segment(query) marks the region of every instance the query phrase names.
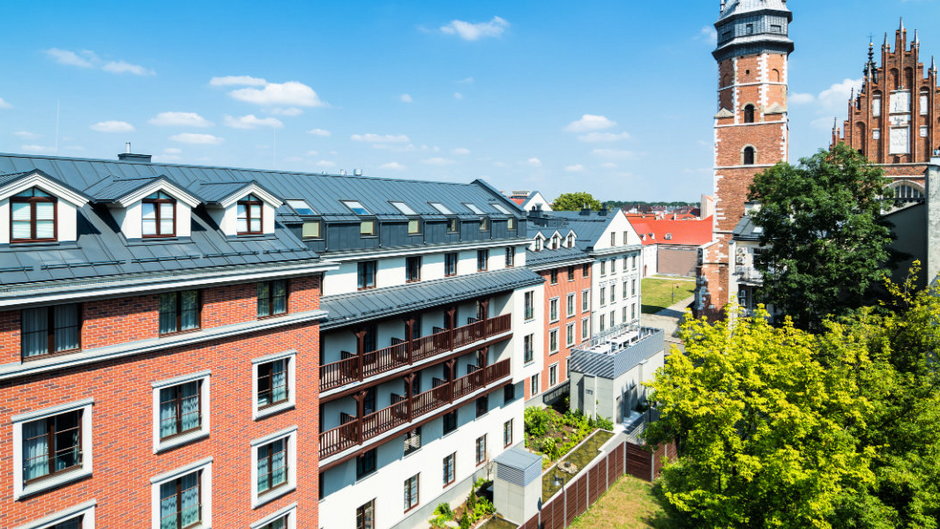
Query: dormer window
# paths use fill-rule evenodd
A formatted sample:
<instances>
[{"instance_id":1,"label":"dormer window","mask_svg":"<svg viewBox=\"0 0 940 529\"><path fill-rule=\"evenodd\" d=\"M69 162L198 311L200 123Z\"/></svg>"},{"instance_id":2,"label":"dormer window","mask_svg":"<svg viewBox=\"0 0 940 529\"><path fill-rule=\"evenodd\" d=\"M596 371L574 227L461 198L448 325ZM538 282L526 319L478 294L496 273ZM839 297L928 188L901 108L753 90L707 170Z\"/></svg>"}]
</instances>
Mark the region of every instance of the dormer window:
<instances>
[{"instance_id":1,"label":"dormer window","mask_svg":"<svg viewBox=\"0 0 940 529\"><path fill-rule=\"evenodd\" d=\"M484 217L480 219L480 223L479 228L481 232L489 231L489 219L486 217Z\"/></svg>"},{"instance_id":2,"label":"dormer window","mask_svg":"<svg viewBox=\"0 0 940 529\"><path fill-rule=\"evenodd\" d=\"M575 239L573 234L569 234L567 237L567 247L569 248L573 248L575 243Z\"/></svg>"},{"instance_id":3,"label":"dormer window","mask_svg":"<svg viewBox=\"0 0 940 529\"><path fill-rule=\"evenodd\" d=\"M535 251L538 252L542 250L543 246L543 240L540 238L536 238L535 243Z\"/></svg>"},{"instance_id":4,"label":"dormer window","mask_svg":"<svg viewBox=\"0 0 940 529\"><path fill-rule=\"evenodd\" d=\"M55 197L35 187L34 187L11 197L11 242L28 242L53 241L57 240L56 219L57 202Z\"/></svg>"},{"instance_id":5,"label":"dormer window","mask_svg":"<svg viewBox=\"0 0 940 529\"><path fill-rule=\"evenodd\" d=\"M142 200L142 233L143 237L148 238L170 237L175 236L176 214L176 200L162 191L159 191L148 196Z\"/></svg>"},{"instance_id":6,"label":"dormer window","mask_svg":"<svg viewBox=\"0 0 940 529\"><path fill-rule=\"evenodd\" d=\"M262 201L251 193L237 202L237 233L240 235L261 234L263 230L262 226L263 208Z\"/></svg>"}]
</instances>

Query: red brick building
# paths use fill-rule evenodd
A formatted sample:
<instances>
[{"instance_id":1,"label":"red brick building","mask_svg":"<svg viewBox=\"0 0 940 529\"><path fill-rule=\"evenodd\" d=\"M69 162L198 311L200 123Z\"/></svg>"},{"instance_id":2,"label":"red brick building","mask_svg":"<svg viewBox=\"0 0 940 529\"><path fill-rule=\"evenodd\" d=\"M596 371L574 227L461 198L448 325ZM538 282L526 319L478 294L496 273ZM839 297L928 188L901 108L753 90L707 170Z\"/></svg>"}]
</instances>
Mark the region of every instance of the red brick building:
<instances>
[{"instance_id":1,"label":"red brick building","mask_svg":"<svg viewBox=\"0 0 940 529\"><path fill-rule=\"evenodd\" d=\"M940 91L937 67L933 61L928 69L920 59L920 41L916 33L913 40L909 42L907 31L902 22L895 35L893 47L889 44L887 33L881 49L880 66L876 65L874 44L870 42L868 61L865 66L862 89L849 100L847 118L841 126L833 129L832 144L846 143L868 157L871 162L882 166L886 174L894 180L892 184L898 197L904 199L923 198L925 173L928 163L940 147Z\"/></svg>"},{"instance_id":2,"label":"red brick building","mask_svg":"<svg viewBox=\"0 0 940 529\"><path fill-rule=\"evenodd\" d=\"M728 250L735 226L744 215L748 192L755 175L777 163L788 159L788 57L795 47L788 35L792 15L784 0L734 0L722 1L719 21L715 25L718 35L718 46L713 54L718 64L718 112L715 117L715 208L713 242L703 250L699 271L699 284L695 306L697 313L719 316L730 297L733 266Z\"/></svg>"}]
</instances>

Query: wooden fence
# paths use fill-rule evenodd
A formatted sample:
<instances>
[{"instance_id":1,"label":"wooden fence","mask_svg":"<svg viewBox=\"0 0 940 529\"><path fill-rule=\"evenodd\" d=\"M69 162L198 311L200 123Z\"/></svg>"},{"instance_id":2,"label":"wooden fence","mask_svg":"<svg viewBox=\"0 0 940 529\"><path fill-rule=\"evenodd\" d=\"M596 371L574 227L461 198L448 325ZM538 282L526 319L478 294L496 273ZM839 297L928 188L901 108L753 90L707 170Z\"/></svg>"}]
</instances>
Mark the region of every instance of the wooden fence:
<instances>
[{"instance_id":1,"label":"wooden fence","mask_svg":"<svg viewBox=\"0 0 940 529\"><path fill-rule=\"evenodd\" d=\"M588 468L584 470L544 504L538 514L519 527L519 529L563 529L568 527L576 517L584 513L594 503L615 483L626 474L651 482L658 476L665 457L675 457L676 453L674 445L664 445L651 452L648 447L624 441L603 458L595 459Z\"/></svg>"}]
</instances>

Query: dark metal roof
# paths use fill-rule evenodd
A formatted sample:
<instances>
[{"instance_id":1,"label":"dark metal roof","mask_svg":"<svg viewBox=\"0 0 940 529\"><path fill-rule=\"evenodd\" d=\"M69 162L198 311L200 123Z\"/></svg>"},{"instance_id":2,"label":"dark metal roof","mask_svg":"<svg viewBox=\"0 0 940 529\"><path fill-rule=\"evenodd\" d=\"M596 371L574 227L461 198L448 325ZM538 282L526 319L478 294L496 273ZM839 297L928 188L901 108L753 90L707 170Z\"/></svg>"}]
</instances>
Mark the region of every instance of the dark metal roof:
<instances>
[{"instance_id":1,"label":"dark metal roof","mask_svg":"<svg viewBox=\"0 0 940 529\"><path fill-rule=\"evenodd\" d=\"M537 252L529 250L526 253L526 266L533 269L539 269L546 266L555 265L573 264L583 262L588 262L592 259L585 252L577 248L561 248L556 250L548 249Z\"/></svg>"},{"instance_id":2,"label":"dark metal roof","mask_svg":"<svg viewBox=\"0 0 940 529\"><path fill-rule=\"evenodd\" d=\"M573 350L569 360L569 371L586 374L609 379L614 379L626 373L644 361L665 350L664 331L660 329L650 329L644 328L643 332L648 333L636 343L612 354L581 350Z\"/></svg>"},{"instance_id":3,"label":"dark metal roof","mask_svg":"<svg viewBox=\"0 0 940 529\"><path fill-rule=\"evenodd\" d=\"M746 215L739 222L733 230L733 237L736 240L751 241L759 241L762 234L762 228L756 225L750 216Z\"/></svg>"},{"instance_id":4,"label":"dark metal roof","mask_svg":"<svg viewBox=\"0 0 940 529\"><path fill-rule=\"evenodd\" d=\"M372 319L417 311L447 303L460 301L543 283L544 279L530 270L523 268L484 272L467 275L399 286L329 296L321 298L321 309L329 311L329 317L320 327L324 329L336 328Z\"/></svg>"},{"instance_id":5,"label":"dark metal roof","mask_svg":"<svg viewBox=\"0 0 940 529\"><path fill-rule=\"evenodd\" d=\"M604 214L592 211L589 215L579 212L557 211L542 213L540 217L530 217L528 233L531 237L540 231L548 238L557 231L564 237L571 229L577 234L576 247L582 250L588 250L594 247L608 226L618 214L618 210L612 210Z\"/></svg>"},{"instance_id":6,"label":"dark metal roof","mask_svg":"<svg viewBox=\"0 0 940 529\"><path fill-rule=\"evenodd\" d=\"M113 202L133 192L154 182L161 180L176 184L161 176L154 177L132 178L119 178L111 177L105 178L85 189L85 193L97 202Z\"/></svg>"}]
</instances>

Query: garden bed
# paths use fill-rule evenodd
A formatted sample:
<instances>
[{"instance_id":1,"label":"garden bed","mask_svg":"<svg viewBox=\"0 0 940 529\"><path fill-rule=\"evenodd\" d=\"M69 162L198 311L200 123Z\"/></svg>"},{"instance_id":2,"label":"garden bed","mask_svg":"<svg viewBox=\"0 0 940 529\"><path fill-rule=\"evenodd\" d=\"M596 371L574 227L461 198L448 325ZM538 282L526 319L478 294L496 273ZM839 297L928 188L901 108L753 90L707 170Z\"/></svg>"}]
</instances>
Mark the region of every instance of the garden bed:
<instances>
[{"instance_id":1,"label":"garden bed","mask_svg":"<svg viewBox=\"0 0 940 529\"><path fill-rule=\"evenodd\" d=\"M575 412L568 411L561 413L552 408L544 408L530 407L525 410L525 425L526 447L531 451L544 457L543 467L547 467L564 456L576 446L598 429L612 430L613 426L611 422L604 419L597 419Z\"/></svg>"},{"instance_id":2,"label":"garden bed","mask_svg":"<svg viewBox=\"0 0 940 529\"><path fill-rule=\"evenodd\" d=\"M603 430L598 430L586 440L575 448L571 453L542 474L542 499L544 504L562 488L566 483L579 474L600 454L599 449L613 437L614 433ZM574 465L573 473L566 472L559 468L566 463Z\"/></svg>"}]
</instances>

